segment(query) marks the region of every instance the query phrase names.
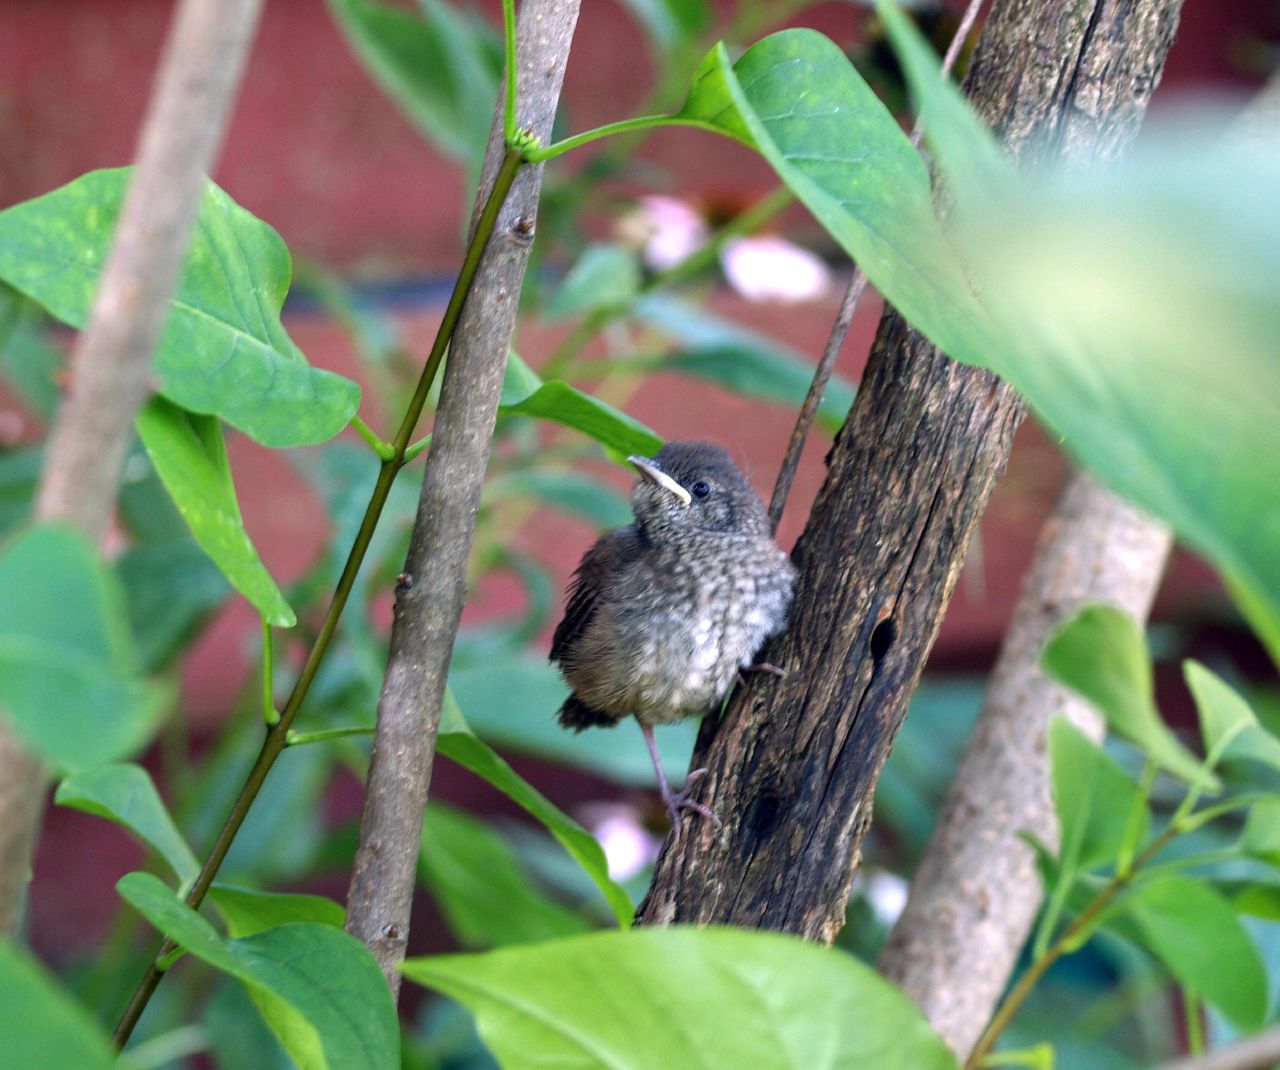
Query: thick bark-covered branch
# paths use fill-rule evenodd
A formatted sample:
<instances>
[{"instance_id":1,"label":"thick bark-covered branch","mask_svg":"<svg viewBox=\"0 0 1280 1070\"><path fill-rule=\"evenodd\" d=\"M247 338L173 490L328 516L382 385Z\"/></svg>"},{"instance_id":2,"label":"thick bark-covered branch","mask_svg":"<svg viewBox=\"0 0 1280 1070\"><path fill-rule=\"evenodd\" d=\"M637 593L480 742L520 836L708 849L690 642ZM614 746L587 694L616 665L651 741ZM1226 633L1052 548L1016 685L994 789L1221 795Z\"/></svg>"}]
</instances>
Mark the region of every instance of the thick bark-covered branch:
<instances>
[{"instance_id":1,"label":"thick bark-covered branch","mask_svg":"<svg viewBox=\"0 0 1280 1070\"><path fill-rule=\"evenodd\" d=\"M98 540L106 529L135 414L146 394L152 355L163 324L204 190L205 179L215 157L256 25L262 0L183 0L168 38L140 140L136 166L86 329L79 338L70 363L71 383L53 430L36 505L38 519L70 522ZM0 722L0 933L13 930L36 839L46 778L40 766Z\"/></svg>"},{"instance_id":2,"label":"thick bark-covered branch","mask_svg":"<svg viewBox=\"0 0 1280 1070\"><path fill-rule=\"evenodd\" d=\"M399 964L404 958L422 824L449 661L462 609L468 558L522 280L530 251L542 167L527 167L516 179L486 251L451 345L405 573L398 589L388 664L382 691L358 849L348 899L347 929L373 950L394 993L399 991ZM578 12L578 0L524 0L517 28L519 57L519 124L546 140L550 134ZM490 188L504 155L500 106L487 152L481 190Z\"/></svg>"},{"instance_id":3,"label":"thick bark-covered branch","mask_svg":"<svg viewBox=\"0 0 1280 1070\"><path fill-rule=\"evenodd\" d=\"M1083 474L1074 474L1043 530L1033 566L1027 576L987 692L981 716L959 766L937 826L914 877L906 909L893 929L878 967L919 1004L933 1026L962 1058L973 1048L1004 991L1039 908L1043 892L1032 851L1018 836L1027 830L1052 847L1059 835L1049 792L1045 746L1049 719L1061 712L1094 739L1101 739L1104 727L1099 713L1039 670L1040 654L1053 630L1088 602L1103 601L1120 606L1140 621L1146 618L1172 543L1168 531Z\"/></svg>"},{"instance_id":4,"label":"thick bark-covered branch","mask_svg":"<svg viewBox=\"0 0 1280 1070\"><path fill-rule=\"evenodd\" d=\"M786 930L829 942L839 929L871 807L873 789L934 639L974 529L1009 450L1022 407L1012 391L985 372L952 364L891 312L882 323L855 406L829 457L829 473L793 555L801 569L791 628L761 655L788 670L786 678L753 679L735 695L723 717L704 724L694 762L710 769L699 785L699 798L716 806L724 827L704 823L678 845L667 844L639 916L645 923L720 922ZM1172 35L1176 4L1079 0L1067 6L1004 0L990 14L967 84L974 104L1015 156L1075 150L1080 141L1104 156L1137 125Z\"/></svg>"}]
</instances>

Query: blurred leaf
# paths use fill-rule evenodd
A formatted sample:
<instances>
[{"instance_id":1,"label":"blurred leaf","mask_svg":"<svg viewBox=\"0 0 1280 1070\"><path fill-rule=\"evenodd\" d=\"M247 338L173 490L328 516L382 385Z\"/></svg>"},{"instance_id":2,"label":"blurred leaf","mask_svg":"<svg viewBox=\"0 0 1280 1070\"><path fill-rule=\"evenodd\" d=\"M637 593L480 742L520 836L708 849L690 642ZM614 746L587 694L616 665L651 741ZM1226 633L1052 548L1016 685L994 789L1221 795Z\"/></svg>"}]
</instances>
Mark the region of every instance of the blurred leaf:
<instances>
[{"instance_id":1,"label":"blurred leaf","mask_svg":"<svg viewBox=\"0 0 1280 1070\"><path fill-rule=\"evenodd\" d=\"M551 297L542 313L550 319L559 319L597 308L625 304L638 294L641 281L640 265L634 253L623 246L612 244L592 244L584 250Z\"/></svg>"},{"instance_id":2,"label":"blurred leaf","mask_svg":"<svg viewBox=\"0 0 1280 1070\"><path fill-rule=\"evenodd\" d=\"M462 632L448 681L472 728L496 745L555 761L576 765L625 785L650 788L655 786L654 770L638 724L630 717L613 728L573 733L558 726L554 715L569 693L558 672L545 658L507 649L497 652L483 646L474 632ZM666 769L686 768L698 729L697 720L690 720L659 728L655 734ZM494 658L502 657L501 672L494 671Z\"/></svg>"},{"instance_id":3,"label":"blurred leaf","mask_svg":"<svg viewBox=\"0 0 1280 1070\"><path fill-rule=\"evenodd\" d=\"M590 927L583 917L537 891L502 837L483 821L433 800L426 810L419 867L457 939L463 947L480 948L543 940L584 932Z\"/></svg>"},{"instance_id":4,"label":"blurred leaf","mask_svg":"<svg viewBox=\"0 0 1280 1070\"><path fill-rule=\"evenodd\" d=\"M172 402L195 413L214 414L269 447L295 446L329 439L345 427L359 404L359 387L335 373L312 368L285 332L278 315L290 282L291 264L288 251L277 233L210 182L155 357L158 390ZM0 278L37 301L59 320L81 329L86 323L131 171L124 168L91 172L50 193L0 212Z\"/></svg>"},{"instance_id":5,"label":"blurred leaf","mask_svg":"<svg viewBox=\"0 0 1280 1070\"><path fill-rule=\"evenodd\" d=\"M0 373L9 383L25 405L47 424L53 415L59 399L57 376L62 364L61 354L50 342L46 328L49 321L41 307L10 286L0 283Z\"/></svg>"},{"instance_id":6,"label":"blurred leaf","mask_svg":"<svg viewBox=\"0 0 1280 1070\"><path fill-rule=\"evenodd\" d=\"M373 955L356 939L333 926L302 923L285 925L238 940L223 939L204 918L189 908L152 874L130 872L116 884L120 894L162 932L200 959L245 983L275 1033L299 1065L308 1068L398 1067L398 1027L390 995Z\"/></svg>"},{"instance_id":7,"label":"blurred leaf","mask_svg":"<svg viewBox=\"0 0 1280 1070\"><path fill-rule=\"evenodd\" d=\"M452 996L475 1012L481 1035L506 1068L529 1067L531 1052L546 1066L608 1067L612 1070L671 1070L676 1067L750 1067L755 1070L833 1070L837 1067L874 1067L879 1070L956 1070L955 1058L902 993L849 955L777 934L730 929L673 927L590 934L529 947L517 946L481 954L412 959L402 966L406 977Z\"/></svg>"},{"instance_id":8,"label":"blurred leaf","mask_svg":"<svg viewBox=\"0 0 1280 1070\"><path fill-rule=\"evenodd\" d=\"M38 447L0 451L0 536L6 534L30 516L43 464L43 449Z\"/></svg>"},{"instance_id":9,"label":"blurred leaf","mask_svg":"<svg viewBox=\"0 0 1280 1070\"><path fill-rule=\"evenodd\" d=\"M402 8L368 0L329 0L330 9L352 48L368 72L428 140L452 156L474 165L482 156L489 131L501 73L501 46L494 29L478 19L467 18L442 0L419 0L420 16Z\"/></svg>"},{"instance_id":10,"label":"blurred leaf","mask_svg":"<svg viewBox=\"0 0 1280 1070\"><path fill-rule=\"evenodd\" d=\"M599 528L611 528L626 525L632 521L631 509L626 497L610 485L582 471L568 471L545 469L526 469L496 476L488 480L484 488L485 499L490 502L523 497L532 498L552 506L565 513L585 520Z\"/></svg>"},{"instance_id":11,"label":"blurred leaf","mask_svg":"<svg viewBox=\"0 0 1280 1070\"><path fill-rule=\"evenodd\" d=\"M1140 822L1134 843L1143 843L1149 830L1150 816L1145 804L1141 804L1137 788L1118 764L1063 717L1053 719L1050 727L1049 750L1054 801L1061 829L1062 843L1059 855L1063 869L1069 873L1087 870L1114 860L1125 841L1131 815L1139 805Z\"/></svg>"},{"instance_id":12,"label":"blurred leaf","mask_svg":"<svg viewBox=\"0 0 1280 1070\"><path fill-rule=\"evenodd\" d=\"M72 771L117 760L138 750L152 734L168 696L166 691L145 681L139 673L118 581L99 561L91 544L77 531L58 525L41 525L27 529L0 547L0 640L0 703L25 742L58 770Z\"/></svg>"},{"instance_id":13,"label":"blurred leaf","mask_svg":"<svg viewBox=\"0 0 1280 1070\"><path fill-rule=\"evenodd\" d=\"M1252 856L1263 859L1275 866L1280 866L1280 798L1258 803L1251 808L1242 833L1240 845L1243 850Z\"/></svg>"},{"instance_id":14,"label":"blurred leaf","mask_svg":"<svg viewBox=\"0 0 1280 1070\"><path fill-rule=\"evenodd\" d=\"M1143 637L1132 617L1115 607L1098 604L1083 607L1074 617L1060 626L1049 641L1041 661L1046 672L1101 710L1111 730L1138 745L1159 767L1202 789L1217 791L1220 783L1193 754L1187 751L1162 721L1154 703L1151 663Z\"/></svg>"},{"instance_id":15,"label":"blurred leaf","mask_svg":"<svg viewBox=\"0 0 1280 1070\"><path fill-rule=\"evenodd\" d=\"M543 824L567 852L582 866L601 892L621 927L631 925L634 907L627 893L609 877L607 861L600 845L587 831L565 814L511 768L509 764L486 743L474 734L465 721L451 689L447 689L437 744L438 751L487 781Z\"/></svg>"},{"instance_id":16,"label":"blurred leaf","mask_svg":"<svg viewBox=\"0 0 1280 1070\"><path fill-rule=\"evenodd\" d=\"M683 346L657 367L696 377L742 394L789 406L798 406L806 397L815 366L805 357L781 343L671 297L659 295L644 298L636 307L637 317L672 337ZM854 399L854 386L842 376L833 373L818 410L819 425L832 435L845 420Z\"/></svg>"},{"instance_id":17,"label":"blurred leaf","mask_svg":"<svg viewBox=\"0 0 1280 1070\"><path fill-rule=\"evenodd\" d=\"M500 399L501 406L516 404L533 394L542 384L542 378L513 350L509 352Z\"/></svg>"},{"instance_id":18,"label":"blurred leaf","mask_svg":"<svg viewBox=\"0 0 1280 1070\"><path fill-rule=\"evenodd\" d=\"M1184 662L1184 675L1195 701L1200 720L1206 754L1217 760L1225 758L1250 758L1280 770L1280 741L1261 725L1245 700L1222 679L1194 660Z\"/></svg>"},{"instance_id":19,"label":"blurred leaf","mask_svg":"<svg viewBox=\"0 0 1280 1070\"><path fill-rule=\"evenodd\" d=\"M118 1065L106 1036L86 1011L27 953L0 936L0 1045L6 1065L25 1070L111 1070Z\"/></svg>"},{"instance_id":20,"label":"blurred leaf","mask_svg":"<svg viewBox=\"0 0 1280 1070\"><path fill-rule=\"evenodd\" d=\"M105 818L123 826L146 843L167 862L180 881L194 880L201 866L175 824L146 770L135 764L116 764L102 766L74 774L60 783L55 794L55 803Z\"/></svg>"},{"instance_id":21,"label":"blurred leaf","mask_svg":"<svg viewBox=\"0 0 1280 1070\"><path fill-rule=\"evenodd\" d=\"M296 624L296 617L258 555L243 525L220 423L216 417L195 415L157 396L145 405L137 417L137 427L152 462L199 544L227 578L273 626L288 628Z\"/></svg>"},{"instance_id":22,"label":"blurred leaf","mask_svg":"<svg viewBox=\"0 0 1280 1070\"><path fill-rule=\"evenodd\" d=\"M676 49L694 42L698 34L707 28L711 20L711 9L705 0L623 0L624 4L643 27L655 49L662 53L670 53Z\"/></svg>"},{"instance_id":23,"label":"blurred leaf","mask_svg":"<svg viewBox=\"0 0 1280 1070\"><path fill-rule=\"evenodd\" d=\"M296 1066L259 1014L244 986L230 977L217 986L203 1013L203 1025L216 1066L221 1070L293 1070Z\"/></svg>"},{"instance_id":24,"label":"blurred leaf","mask_svg":"<svg viewBox=\"0 0 1280 1070\"><path fill-rule=\"evenodd\" d=\"M225 602L231 590L223 575L193 540L185 538L178 540L140 544L130 549L117 561L116 569L125 590L129 620L143 666L149 671L160 670L180 654L206 616Z\"/></svg>"},{"instance_id":25,"label":"blurred leaf","mask_svg":"<svg viewBox=\"0 0 1280 1070\"><path fill-rule=\"evenodd\" d=\"M1266 1008L1266 977L1258 952L1229 904L1220 895L1202 882L1182 877L1169 877L1138 886L1124 903L1141 930L1147 944L1181 984L1193 988L1244 1031L1261 1026Z\"/></svg>"},{"instance_id":26,"label":"blurred leaf","mask_svg":"<svg viewBox=\"0 0 1280 1070\"><path fill-rule=\"evenodd\" d=\"M222 915L232 936L243 937L287 924L304 922L326 925L341 929L345 921L345 910L340 904L321 896L292 893L272 893L217 883L210 888L209 897Z\"/></svg>"}]
</instances>

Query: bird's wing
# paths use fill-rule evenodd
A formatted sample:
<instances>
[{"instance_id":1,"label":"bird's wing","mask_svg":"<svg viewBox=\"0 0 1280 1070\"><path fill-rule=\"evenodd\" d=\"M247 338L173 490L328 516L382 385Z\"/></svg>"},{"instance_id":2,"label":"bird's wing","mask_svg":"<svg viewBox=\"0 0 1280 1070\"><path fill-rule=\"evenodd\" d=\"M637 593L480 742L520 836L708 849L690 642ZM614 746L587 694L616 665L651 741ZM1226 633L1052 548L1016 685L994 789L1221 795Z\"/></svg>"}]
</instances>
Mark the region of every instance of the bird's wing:
<instances>
[{"instance_id":1,"label":"bird's wing","mask_svg":"<svg viewBox=\"0 0 1280 1070\"><path fill-rule=\"evenodd\" d=\"M640 552L641 537L634 526L612 530L600 538L584 555L575 573L568 592L564 615L554 633L550 655L551 662L563 662L572 656L574 647L586 631L595 615L603 593L612 577Z\"/></svg>"}]
</instances>

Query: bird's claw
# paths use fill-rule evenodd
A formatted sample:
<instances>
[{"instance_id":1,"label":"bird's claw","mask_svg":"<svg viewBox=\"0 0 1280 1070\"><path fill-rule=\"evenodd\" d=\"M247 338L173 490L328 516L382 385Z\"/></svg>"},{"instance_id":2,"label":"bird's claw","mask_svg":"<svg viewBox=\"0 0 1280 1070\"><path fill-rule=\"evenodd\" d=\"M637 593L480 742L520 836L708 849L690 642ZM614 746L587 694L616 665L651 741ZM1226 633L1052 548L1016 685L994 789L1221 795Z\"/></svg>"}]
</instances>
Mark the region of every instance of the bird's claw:
<instances>
[{"instance_id":1,"label":"bird's claw","mask_svg":"<svg viewBox=\"0 0 1280 1070\"><path fill-rule=\"evenodd\" d=\"M682 790L678 792L664 791L664 799L672 825L673 842L679 844L681 837L682 827L681 810L692 810L709 819L719 828L723 823L712 808L692 798L692 787L709 771L705 767L689 772Z\"/></svg>"}]
</instances>

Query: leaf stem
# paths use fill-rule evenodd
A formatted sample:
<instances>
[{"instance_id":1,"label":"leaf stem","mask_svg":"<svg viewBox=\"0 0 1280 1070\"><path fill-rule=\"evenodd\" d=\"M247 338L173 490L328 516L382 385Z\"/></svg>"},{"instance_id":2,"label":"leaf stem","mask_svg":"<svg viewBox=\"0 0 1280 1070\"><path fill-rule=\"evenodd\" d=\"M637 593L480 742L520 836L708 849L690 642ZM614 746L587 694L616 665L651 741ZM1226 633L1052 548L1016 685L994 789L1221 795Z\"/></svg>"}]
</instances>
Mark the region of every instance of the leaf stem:
<instances>
[{"instance_id":1,"label":"leaf stem","mask_svg":"<svg viewBox=\"0 0 1280 1070\"><path fill-rule=\"evenodd\" d=\"M493 232L501 206L524 162L518 150L507 149L469 243L460 272L431 350L393 444L393 457L383 461L366 511L316 638L277 722L269 728L260 751L185 901L193 909L199 908L276 759L287 746L289 730L326 655L368 549L395 478L404 463L408 445L463 308L484 251ZM113 1044L118 1051L127 1042L163 975L162 965L178 946L173 940L165 940L135 991L113 1035Z\"/></svg>"},{"instance_id":2,"label":"leaf stem","mask_svg":"<svg viewBox=\"0 0 1280 1070\"><path fill-rule=\"evenodd\" d=\"M270 623L264 616L262 620L263 638L262 703L263 722L269 727L279 723L280 713L275 709L273 688L274 672L274 652L273 635Z\"/></svg>"},{"instance_id":3,"label":"leaf stem","mask_svg":"<svg viewBox=\"0 0 1280 1070\"><path fill-rule=\"evenodd\" d=\"M662 126L678 125L695 127L723 135L724 131L704 121L681 118L673 114L661 114L635 117L603 125L548 145L526 149L524 156L525 161L531 164L542 163L589 143L615 135Z\"/></svg>"},{"instance_id":4,"label":"leaf stem","mask_svg":"<svg viewBox=\"0 0 1280 1070\"><path fill-rule=\"evenodd\" d=\"M316 742L320 742L357 735L372 735L376 730L375 724L365 726L353 726L334 728L304 733L291 730L286 734L286 746L298 746Z\"/></svg>"},{"instance_id":5,"label":"leaf stem","mask_svg":"<svg viewBox=\"0 0 1280 1070\"><path fill-rule=\"evenodd\" d=\"M517 107L517 50L514 0L503 0L503 12L506 74L503 118L504 144L510 148L515 144L518 130Z\"/></svg>"},{"instance_id":6,"label":"leaf stem","mask_svg":"<svg viewBox=\"0 0 1280 1070\"><path fill-rule=\"evenodd\" d=\"M412 461L431 445L432 438L432 434L428 433L407 448L404 455L404 463L408 463Z\"/></svg>"},{"instance_id":7,"label":"leaf stem","mask_svg":"<svg viewBox=\"0 0 1280 1070\"><path fill-rule=\"evenodd\" d=\"M375 433L357 413L352 416L351 425L374 451L383 462L394 456L394 447Z\"/></svg>"}]
</instances>

